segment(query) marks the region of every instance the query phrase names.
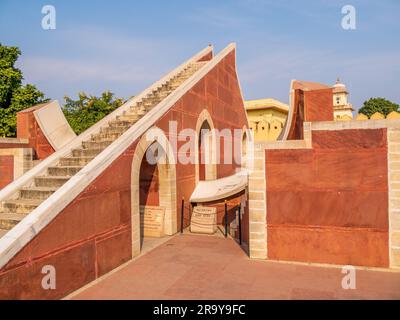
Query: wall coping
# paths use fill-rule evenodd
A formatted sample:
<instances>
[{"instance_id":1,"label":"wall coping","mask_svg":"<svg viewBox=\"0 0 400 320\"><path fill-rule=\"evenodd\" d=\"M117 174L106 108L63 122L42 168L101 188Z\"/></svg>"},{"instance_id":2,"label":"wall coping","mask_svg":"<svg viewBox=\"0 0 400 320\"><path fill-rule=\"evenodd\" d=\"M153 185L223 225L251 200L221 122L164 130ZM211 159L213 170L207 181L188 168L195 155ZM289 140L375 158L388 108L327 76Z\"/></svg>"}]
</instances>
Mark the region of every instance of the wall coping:
<instances>
[{"instance_id":1,"label":"wall coping","mask_svg":"<svg viewBox=\"0 0 400 320\"><path fill-rule=\"evenodd\" d=\"M0 138L0 144L4 144L2 143L9 144L27 144L29 143L29 139L21 138ZM11 145L10 147L12 147Z\"/></svg>"},{"instance_id":2,"label":"wall coping","mask_svg":"<svg viewBox=\"0 0 400 320\"><path fill-rule=\"evenodd\" d=\"M400 119L379 119L373 120L370 119L366 120L360 120L338 121L323 121L311 122L311 127L313 131L334 130L340 130L363 129L370 129L393 128L400 128Z\"/></svg>"},{"instance_id":3,"label":"wall coping","mask_svg":"<svg viewBox=\"0 0 400 320\"><path fill-rule=\"evenodd\" d=\"M312 146L312 138L311 131L328 131L351 130L359 129L363 130L389 128L400 129L400 119L384 119L372 120L368 119L368 120L335 121L333 121L304 122L304 139L300 140L282 140L266 142L259 142L255 144L258 148L269 150L290 149L310 149Z\"/></svg>"}]
</instances>

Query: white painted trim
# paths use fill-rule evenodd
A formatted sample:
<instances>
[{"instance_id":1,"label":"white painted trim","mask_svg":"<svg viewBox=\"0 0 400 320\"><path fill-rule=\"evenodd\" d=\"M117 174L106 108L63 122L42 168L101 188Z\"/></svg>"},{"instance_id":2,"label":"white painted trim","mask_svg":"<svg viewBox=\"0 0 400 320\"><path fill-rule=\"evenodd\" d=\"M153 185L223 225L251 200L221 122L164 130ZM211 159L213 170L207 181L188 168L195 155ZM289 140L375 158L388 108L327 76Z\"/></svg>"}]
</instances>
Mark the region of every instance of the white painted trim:
<instances>
[{"instance_id":1,"label":"white painted trim","mask_svg":"<svg viewBox=\"0 0 400 320\"><path fill-rule=\"evenodd\" d=\"M393 128L400 128L400 119L383 119L373 120L370 119L366 120L362 120L340 121L325 121L311 122L311 128L313 131L332 130L339 130L362 129L370 129Z\"/></svg>"},{"instance_id":2,"label":"white painted trim","mask_svg":"<svg viewBox=\"0 0 400 320\"><path fill-rule=\"evenodd\" d=\"M230 176L218 179L212 180L207 180L199 181L190 197L190 202L194 202L198 203L209 202L215 201L227 198L231 196L239 193L246 189L248 182L248 171L244 169Z\"/></svg>"},{"instance_id":3,"label":"white painted trim","mask_svg":"<svg viewBox=\"0 0 400 320\"><path fill-rule=\"evenodd\" d=\"M288 135L291 127L294 109L294 91L293 87L294 83L296 80L291 80L291 82L289 92L289 108L287 118L285 124L285 126L278 137L278 140L287 140Z\"/></svg>"},{"instance_id":4,"label":"white painted trim","mask_svg":"<svg viewBox=\"0 0 400 320\"><path fill-rule=\"evenodd\" d=\"M0 269L49 223L76 197L93 181L136 140L170 109L177 101L236 47L233 42L183 83L172 93L144 116L66 183L34 210L4 236L0 240ZM79 146L82 141L89 139L91 134L98 131L102 126L133 105L154 89L185 68L187 64L194 62L212 50L212 47L208 47L199 53L137 96L129 100L125 104L79 136L59 151L49 157L20 178L15 181L0 192L0 201L6 199L11 196L35 177L57 162L59 158L70 153L72 148Z\"/></svg>"},{"instance_id":5,"label":"white painted trim","mask_svg":"<svg viewBox=\"0 0 400 320\"><path fill-rule=\"evenodd\" d=\"M21 138L0 138L0 143L9 144L27 144L29 143L29 139ZM9 147L12 148L12 146Z\"/></svg>"}]
</instances>

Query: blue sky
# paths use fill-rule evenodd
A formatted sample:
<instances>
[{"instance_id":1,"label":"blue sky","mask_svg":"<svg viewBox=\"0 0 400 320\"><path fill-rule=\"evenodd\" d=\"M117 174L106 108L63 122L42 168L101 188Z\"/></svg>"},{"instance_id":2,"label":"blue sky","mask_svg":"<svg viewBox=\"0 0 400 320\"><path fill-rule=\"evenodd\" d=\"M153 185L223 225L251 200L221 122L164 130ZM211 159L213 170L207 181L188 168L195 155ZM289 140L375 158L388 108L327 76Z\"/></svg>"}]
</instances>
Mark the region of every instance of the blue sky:
<instances>
[{"instance_id":1,"label":"blue sky","mask_svg":"<svg viewBox=\"0 0 400 320\"><path fill-rule=\"evenodd\" d=\"M125 98L137 93L211 42L218 51L231 42L237 42L237 59L239 75L245 99L271 97L287 102L290 79L298 79L333 84L339 75L351 93L350 99L355 107L361 106L363 101L374 96L382 96L400 104L399 78L400 74L400 0L369 1L349 0L344 1L326 0L291 1L265 0L199 1L180 0L156 1L57 1L53 0L41 1L0 0L0 42L5 45L19 46L23 53L18 63L24 74L26 82L35 84L51 98L61 100L64 95L75 97L80 90L94 95L108 89ZM56 7L57 30L45 30L41 29L42 7L48 3ZM344 30L341 26L342 16L341 7L349 3L356 8L357 30Z\"/></svg>"}]
</instances>

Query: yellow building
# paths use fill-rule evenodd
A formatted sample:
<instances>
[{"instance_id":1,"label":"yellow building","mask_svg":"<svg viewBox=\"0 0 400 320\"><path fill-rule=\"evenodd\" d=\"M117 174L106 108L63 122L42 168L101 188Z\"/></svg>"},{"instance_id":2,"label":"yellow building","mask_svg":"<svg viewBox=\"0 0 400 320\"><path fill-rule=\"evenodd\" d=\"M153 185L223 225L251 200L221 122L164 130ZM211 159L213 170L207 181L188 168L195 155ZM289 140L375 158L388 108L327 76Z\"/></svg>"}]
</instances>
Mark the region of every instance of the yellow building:
<instances>
[{"instance_id":1,"label":"yellow building","mask_svg":"<svg viewBox=\"0 0 400 320\"><path fill-rule=\"evenodd\" d=\"M334 119L340 121L353 120L353 112L354 110L352 106L348 101L348 92L346 86L340 82L339 77L333 87L333 97Z\"/></svg>"},{"instance_id":2,"label":"yellow building","mask_svg":"<svg viewBox=\"0 0 400 320\"><path fill-rule=\"evenodd\" d=\"M250 128L253 132L255 141L257 142L278 140L277 139L283 128L288 114L289 106L277 100L270 98L265 99L251 100L245 101L245 107L247 112Z\"/></svg>"}]
</instances>

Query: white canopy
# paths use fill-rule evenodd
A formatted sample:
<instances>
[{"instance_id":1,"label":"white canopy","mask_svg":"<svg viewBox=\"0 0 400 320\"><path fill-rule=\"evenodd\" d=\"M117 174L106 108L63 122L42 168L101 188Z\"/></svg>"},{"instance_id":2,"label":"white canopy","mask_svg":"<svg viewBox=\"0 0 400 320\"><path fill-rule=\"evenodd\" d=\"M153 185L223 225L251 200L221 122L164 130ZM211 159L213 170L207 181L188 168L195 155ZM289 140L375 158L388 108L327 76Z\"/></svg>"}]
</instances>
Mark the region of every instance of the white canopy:
<instances>
[{"instance_id":1,"label":"white canopy","mask_svg":"<svg viewBox=\"0 0 400 320\"><path fill-rule=\"evenodd\" d=\"M190 202L209 202L218 200L223 199L238 193L245 189L248 184L248 174L247 170L243 170L238 172L233 175L219 179L214 180L200 181L199 182L196 187L190 198Z\"/></svg>"}]
</instances>

